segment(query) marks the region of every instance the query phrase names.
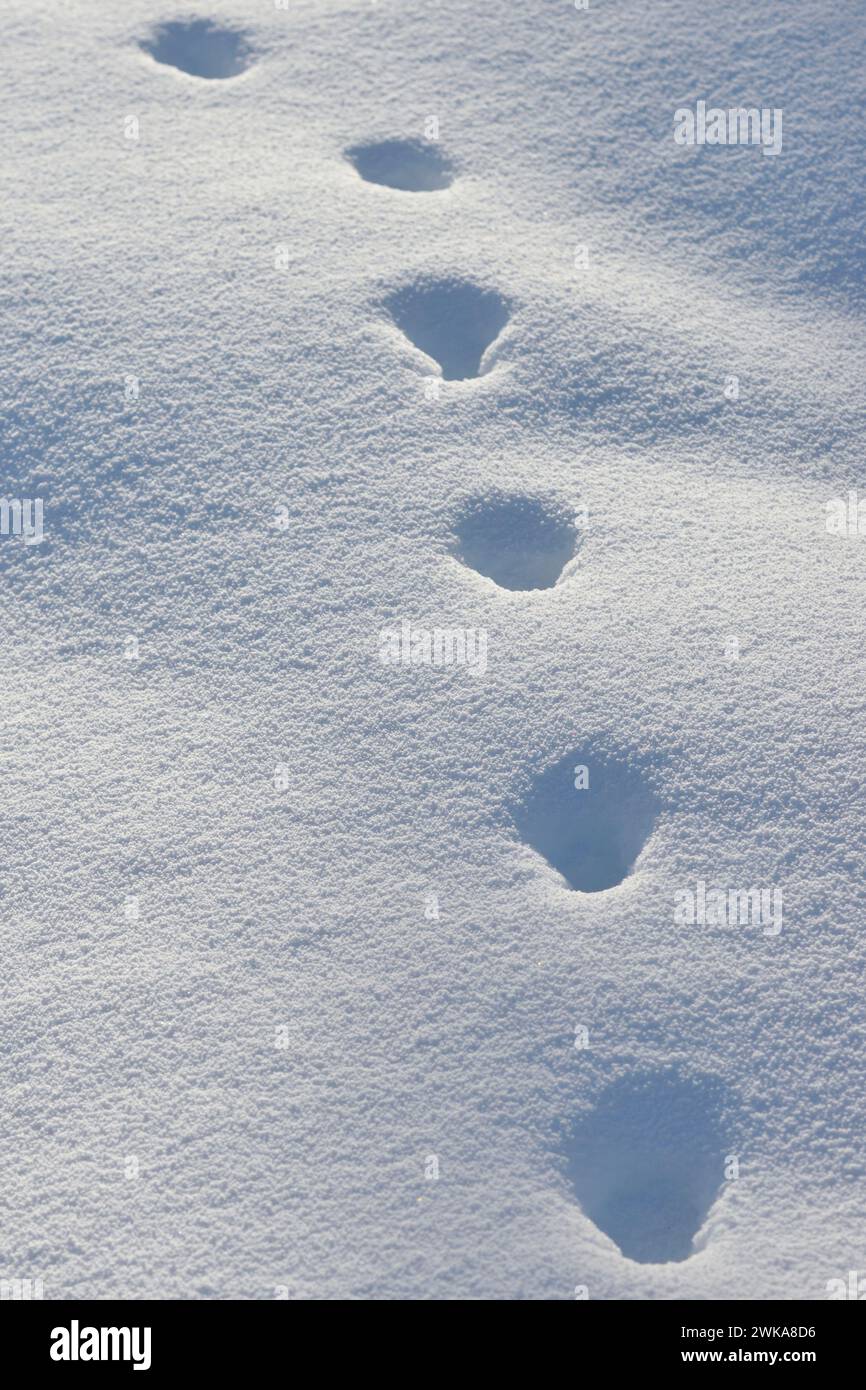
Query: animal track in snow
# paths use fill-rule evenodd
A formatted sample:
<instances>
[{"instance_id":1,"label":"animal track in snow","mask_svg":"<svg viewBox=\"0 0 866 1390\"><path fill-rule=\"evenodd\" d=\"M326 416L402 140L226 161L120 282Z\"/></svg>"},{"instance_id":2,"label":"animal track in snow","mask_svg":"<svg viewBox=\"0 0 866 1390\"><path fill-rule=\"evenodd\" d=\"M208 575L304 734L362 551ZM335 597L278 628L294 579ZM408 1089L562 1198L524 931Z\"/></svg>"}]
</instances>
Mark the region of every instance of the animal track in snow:
<instances>
[{"instance_id":1,"label":"animal track in snow","mask_svg":"<svg viewBox=\"0 0 866 1390\"><path fill-rule=\"evenodd\" d=\"M180 21L170 21L159 26L151 37L140 45L158 63L176 68L194 77L205 79L225 79L240 75L249 65L252 50L243 34L235 30L224 28L208 18Z\"/></svg>"},{"instance_id":2,"label":"animal track in snow","mask_svg":"<svg viewBox=\"0 0 866 1390\"><path fill-rule=\"evenodd\" d=\"M345 152L363 180L402 191L421 192L439 191L450 186L454 177L452 165L436 145L419 139L393 139L354 146Z\"/></svg>"},{"instance_id":3,"label":"animal track in snow","mask_svg":"<svg viewBox=\"0 0 866 1390\"><path fill-rule=\"evenodd\" d=\"M565 878L572 889L591 894L617 886L631 872L652 831L658 811L656 799L639 774L624 764L610 761L593 761L579 752L566 757L540 774L514 812L514 822L523 840L546 859Z\"/></svg>"},{"instance_id":4,"label":"animal track in snow","mask_svg":"<svg viewBox=\"0 0 866 1390\"><path fill-rule=\"evenodd\" d=\"M578 530L572 518L558 508L537 498L518 494L496 494L470 499L458 522L454 554L465 564L503 588L516 591L551 588L557 583L566 564L573 558L578 542Z\"/></svg>"},{"instance_id":5,"label":"animal track in snow","mask_svg":"<svg viewBox=\"0 0 866 1390\"><path fill-rule=\"evenodd\" d=\"M457 279L422 280L397 290L389 296L386 306L396 324L415 346L438 363L445 380L463 380L481 375L481 359L507 323L509 315L506 301L497 293Z\"/></svg>"},{"instance_id":6,"label":"animal track in snow","mask_svg":"<svg viewBox=\"0 0 866 1390\"><path fill-rule=\"evenodd\" d=\"M684 1078L671 1068L629 1076L612 1084L602 1095L593 1110L574 1127L567 1140L568 1177L584 1213L615 1242L624 1256L641 1263L680 1262L694 1253L693 1241L720 1190L728 1147L721 1125L721 1086L711 1078Z\"/></svg>"}]
</instances>

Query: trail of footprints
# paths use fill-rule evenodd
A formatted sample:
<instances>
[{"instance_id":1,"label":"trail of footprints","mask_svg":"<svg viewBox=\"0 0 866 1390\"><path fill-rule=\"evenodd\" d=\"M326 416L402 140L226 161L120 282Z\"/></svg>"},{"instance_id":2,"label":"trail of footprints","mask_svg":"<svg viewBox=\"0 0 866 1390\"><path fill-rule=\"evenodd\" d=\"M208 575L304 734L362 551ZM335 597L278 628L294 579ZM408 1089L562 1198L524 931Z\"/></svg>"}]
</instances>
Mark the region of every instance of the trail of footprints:
<instances>
[{"instance_id":1,"label":"trail of footprints","mask_svg":"<svg viewBox=\"0 0 866 1390\"><path fill-rule=\"evenodd\" d=\"M584 1213L632 1260L646 1264L684 1260L720 1189L725 1146L720 1089L713 1079L688 1077L672 1069L633 1074L611 1085L569 1132L565 1155L571 1184ZM512 818L519 837L556 871L569 889L588 895L612 890L632 872L654 828L659 808L654 794L637 769L618 760L595 761L590 785L580 790L581 756L579 750L539 773L513 809ZM554 587L578 549L580 537L574 522L553 503L521 494L498 493L469 499L457 521L453 553L458 560L506 591L532 591ZM509 321L509 303L496 292L456 278L423 278L395 290L382 306L410 342L439 366L443 380L463 381L483 375L485 355ZM204 18L162 23L140 46L155 62L204 81L235 79L249 68L255 53L245 34ZM433 193L450 188L456 174L452 162L435 143L417 139L393 139L354 145L344 152L362 180L406 193Z\"/></svg>"}]
</instances>

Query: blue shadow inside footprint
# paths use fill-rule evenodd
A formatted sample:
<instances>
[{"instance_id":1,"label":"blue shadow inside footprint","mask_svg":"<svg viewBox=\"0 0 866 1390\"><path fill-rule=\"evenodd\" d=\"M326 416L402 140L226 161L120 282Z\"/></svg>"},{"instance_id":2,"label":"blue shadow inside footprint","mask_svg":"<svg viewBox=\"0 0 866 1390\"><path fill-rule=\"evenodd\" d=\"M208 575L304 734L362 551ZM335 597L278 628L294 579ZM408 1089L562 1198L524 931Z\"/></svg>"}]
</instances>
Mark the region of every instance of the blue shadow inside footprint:
<instances>
[{"instance_id":1,"label":"blue shadow inside footprint","mask_svg":"<svg viewBox=\"0 0 866 1390\"><path fill-rule=\"evenodd\" d=\"M565 566L574 556L578 539L578 531L572 518L556 506L536 498L517 494L494 494L471 499L464 507L457 521L454 553L464 564L508 590L521 591L551 588L556 584Z\"/></svg>"},{"instance_id":2,"label":"blue shadow inside footprint","mask_svg":"<svg viewBox=\"0 0 866 1390\"><path fill-rule=\"evenodd\" d=\"M631 872L654 827L658 811L657 799L637 770L618 762L596 760L577 752L565 758L539 775L513 813L515 825L523 841L537 851L563 876L572 889L588 893L600 892L618 885ZM576 785L585 775L575 770L586 767L589 786Z\"/></svg>"},{"instance_id":3,"label":"blue shadow inside footprint","mask_svg":"<svg viewBox=\"0 0 866 1390\"><path fill-rule=\"evenodd\" d=\"M358 173L365 181L393 188L401 191L424 192L440 191L450 186L453 180L453 170L450 162L435 144L413 139L393 139L354 146L346 151L347 158L353 163Z\"/></svg>"},{"instance_id":4,"label":"blue shadow inside footprint","mask_svg":"<svg viewBox=\"0 0 866 1390\"><path fill-rule=\"evenodd\" d=\"M439 364L444 380L463 380L479 376L482 356L507 323L509 315L505 300L495 291L482 289L471 283L457 280L424 281L400 288L388 297L386 306L395 323L415 346Z\"/></svg>"},{"instance_id":5,"label":"blue shadow inside footprint","mask_svg":"<svg viewBox=\"0 0 866 1390\"><path fill-rule=\"evenodd\" d=\"M238 75L248 67L251 51L249 45L243 34L231 29L225 29L208 19L196 19L188 21L171 21L158 27L151 38L142 43L142 47L158 63L176 68L194 77L212 80L224 80Z\"/></svg>"},{"instance_id":6,"label":"blue shadow inside footprint","mask_svg":"<svg viewBox=\"0 0 866 1390\"><path fill-rule=\"evenodd\" d=\"M615 1082L602 1094L594 1108L573 1127L566 1139L567 1174L583 1213L618 1246L624 1256L641 1263L662 1263L684 1260L694 1253L693 1241L720 1191L729 1144L722 1127L723 1088L715 1078L685 1078L672 1069L638 1074Z\"/></svg>"}]
</instances>

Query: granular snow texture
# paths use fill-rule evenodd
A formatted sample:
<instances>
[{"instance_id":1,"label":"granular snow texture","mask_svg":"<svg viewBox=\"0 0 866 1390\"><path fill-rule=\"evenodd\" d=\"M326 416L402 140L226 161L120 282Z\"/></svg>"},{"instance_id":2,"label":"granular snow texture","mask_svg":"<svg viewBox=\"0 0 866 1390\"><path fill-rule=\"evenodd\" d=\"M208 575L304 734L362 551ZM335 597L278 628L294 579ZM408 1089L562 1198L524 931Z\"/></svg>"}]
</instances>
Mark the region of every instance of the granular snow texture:
<instances>
[{"instance_id":1,"label":"granular snow texture","mask_svg":"<svg viewBox=\"0 0 866 1390\"><path fill-rule=\"evenodd\" d=\"M814 0L715 7L688 0L481 5L465 0L213 0L175 9L163 0L6 0L0 20L4 59L2 487L6 497L44 503L44 540L2 534L2 1076L0 1277L43 1279L45 1297L488 1299L817 1299L866 1258L863 999L866 536L827 531L828 501L865 489L863 8ZM701 102L783 111L783 149L676 144L673 113ZM775 890L783 918L690 921L674 905L708 890Z\"/></svg>"}]
</instances>

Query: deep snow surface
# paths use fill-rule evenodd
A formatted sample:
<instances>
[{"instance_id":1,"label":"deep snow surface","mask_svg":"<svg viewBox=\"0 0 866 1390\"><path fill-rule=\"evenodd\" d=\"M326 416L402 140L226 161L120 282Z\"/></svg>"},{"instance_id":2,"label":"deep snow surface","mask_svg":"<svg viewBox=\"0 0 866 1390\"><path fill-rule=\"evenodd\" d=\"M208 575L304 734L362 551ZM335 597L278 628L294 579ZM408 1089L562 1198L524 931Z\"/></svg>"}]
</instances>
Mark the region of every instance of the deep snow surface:
<instances>
[{"instance_id":1,"label":"deep snow surface","mask_svg":"<svg viewBox=\"0 0 866 1390\"><path fill-rule=\"evenodd\" d=\"M0 18L4 71L2 490L44 503L44 542L0 535L3 928L0 1278L43 1278L46 1297L574 1298L825 1298L827 1281L866 1268L864 1124L864 615L866 537L827 534L825 502L864 491L864 9L857 3L697 3L421 0L213 0L175 9L159 0L6 0ZM700 101L783 109L783 152L674 144L673 111ZM776 887L785 900L782 930L676 922L675 897L700 881L719 888ZM380 659L404 627L469 631L474 664Z\"/></svg>"}]
</instances>

